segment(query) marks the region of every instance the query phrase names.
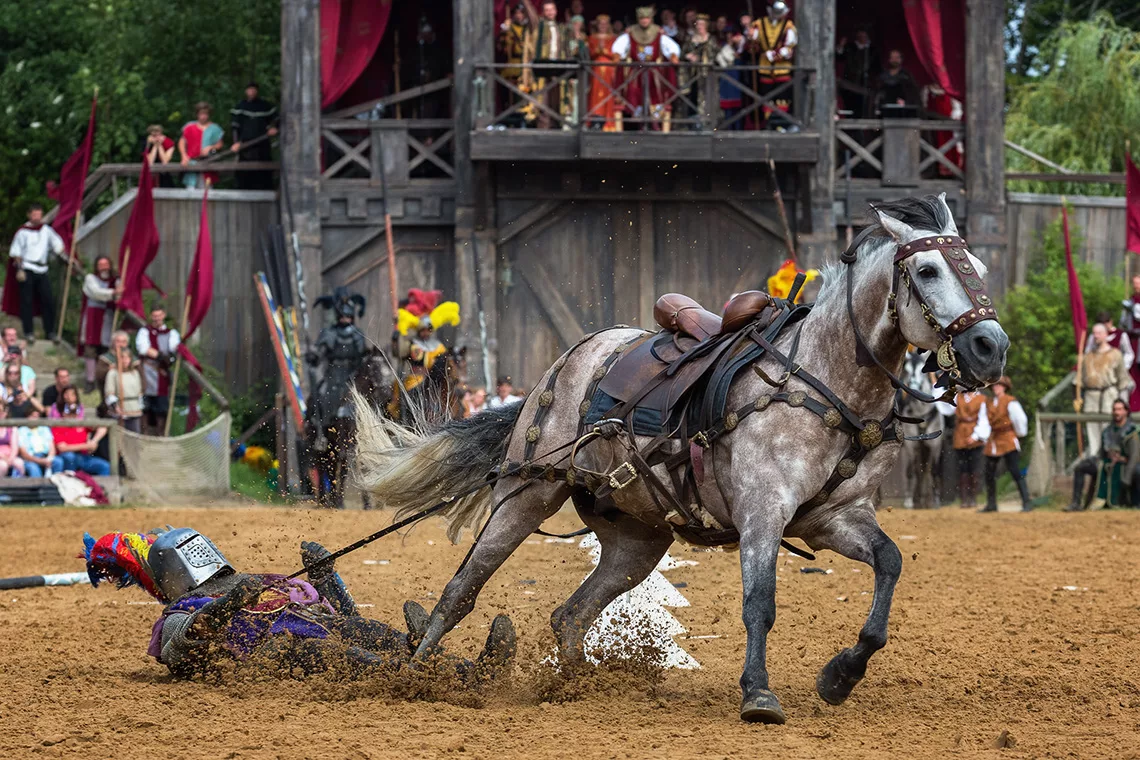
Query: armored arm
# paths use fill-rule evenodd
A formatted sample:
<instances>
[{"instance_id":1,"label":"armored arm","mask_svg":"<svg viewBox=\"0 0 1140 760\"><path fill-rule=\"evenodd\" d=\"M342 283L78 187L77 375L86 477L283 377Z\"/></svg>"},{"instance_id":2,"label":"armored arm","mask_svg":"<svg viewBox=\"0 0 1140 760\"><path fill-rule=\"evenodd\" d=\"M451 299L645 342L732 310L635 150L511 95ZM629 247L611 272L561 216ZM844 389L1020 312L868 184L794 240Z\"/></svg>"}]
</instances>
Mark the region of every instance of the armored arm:
<instances>
[{"instance_id":1,"label":"armored arm","mask_svg":"<svg viewBox=\"0 0 1140 760\"><path fill-rule=\"evenodd\" d=\"M352 597L331 562L309 573L309 580L318 593L332 604L336 611L345 616L358 616L359 612ZM301 542L301 562L306 568L331 554L317 542Z\"/></svg>"}]
</instances>

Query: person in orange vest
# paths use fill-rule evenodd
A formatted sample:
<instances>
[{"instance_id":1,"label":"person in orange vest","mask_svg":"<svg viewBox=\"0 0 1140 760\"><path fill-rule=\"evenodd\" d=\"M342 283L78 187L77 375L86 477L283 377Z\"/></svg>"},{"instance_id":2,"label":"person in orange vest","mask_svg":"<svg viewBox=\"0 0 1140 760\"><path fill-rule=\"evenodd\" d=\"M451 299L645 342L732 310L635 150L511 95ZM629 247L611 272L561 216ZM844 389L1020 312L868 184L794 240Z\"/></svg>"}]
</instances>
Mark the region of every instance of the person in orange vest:
<instances>
[{"instance_id":1,"label":"person in orange vest","mask_svg":"<svg viewBox=\"0 0 1140 760\"><path fill-rule=\"evenodd\" d=\"M985 458L985 475L987 502L981 512L997 512L996 480L998 467L1003 462L1017 485L1022 501L1022 512L1030 511L1032 506L1025 478L1020 469L1020 439L1028 434L1028 418L1020 402L1011 395L1012 385L1010 378L1004 375L992 387L993 397L985 402L985 413L990 426L990 434L983 447Z\"/></svg>"},{"instance_id":2,"label":"person in orange vest","mask_svg":"<svg viewBox=\"0 0 1140 760\"><path fill-rule=\"evenodd\" d=\"M955 415L956 419L953 440L953 447L957 453L959 473L959 490L960 506L964 508L975 508L983 453L982 449L991 432L986 411L986 397L978 392L970 391L957 394Z\"/></svg>"}]
</instances>

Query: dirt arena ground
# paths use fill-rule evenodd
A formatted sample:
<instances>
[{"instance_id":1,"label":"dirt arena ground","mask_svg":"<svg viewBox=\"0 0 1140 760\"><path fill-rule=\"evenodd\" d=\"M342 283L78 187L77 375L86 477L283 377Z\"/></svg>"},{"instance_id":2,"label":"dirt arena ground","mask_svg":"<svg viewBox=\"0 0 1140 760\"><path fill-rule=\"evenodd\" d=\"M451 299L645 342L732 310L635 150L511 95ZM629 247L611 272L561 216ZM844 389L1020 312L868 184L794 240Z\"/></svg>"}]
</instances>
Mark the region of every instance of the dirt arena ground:
<instances>
[{"instance_id":1,"label":"dirt arena ground","mask_svg":"<svg viewBox=\"0 0 1140 760\"><path fill-rule=\"evenodd\" d=\"M512 681L483 696L434 693L429 687L362 685L357 693L339 683L236 677L219 683L175 682L144 651L158 608L138 589L71 587L2 592L0 604L0 757L362 758L457 757L483 758L738 757L1140 757L1140 514L1115 512L976 515L951 509L920 512L882 511L881 521L903 550L906 567L896 595L889 647L874 658L867 678L841 708L824 705L813 692L817 670L839 649L854 642L870 602L870 570L827 553L815 562L834 574L800 574L804 560L784 557L778 595L778 619L768 645L772 683L790 719L783 728L739 723L737 682L744 647L737 554L674 548L674 555L700 563L669 572L693 606L672 611L696 638L679 640L704 666L696 672L671 671L658 678L609 670L569 685L536 665L552 644L546 618L592 568L587 553L573 545L529 541L488 585L476 610L446 642L452 649L474 654L494 613L510 611L520 630L521 653ZM241 568L288 572L297 567L297 543L310 536L336 548L386 523L384 514L251 508L143 510L0 509L0 576L80 570L81 534L189 524L211 535ZM388 538L343 560L340 572L369 615L395 623L404 598L433 601L467 549L448 545L438 523L428 523L403 538ZM557 530L578 527L570 515L550 521Z\"/></svg>"}]
</instances>

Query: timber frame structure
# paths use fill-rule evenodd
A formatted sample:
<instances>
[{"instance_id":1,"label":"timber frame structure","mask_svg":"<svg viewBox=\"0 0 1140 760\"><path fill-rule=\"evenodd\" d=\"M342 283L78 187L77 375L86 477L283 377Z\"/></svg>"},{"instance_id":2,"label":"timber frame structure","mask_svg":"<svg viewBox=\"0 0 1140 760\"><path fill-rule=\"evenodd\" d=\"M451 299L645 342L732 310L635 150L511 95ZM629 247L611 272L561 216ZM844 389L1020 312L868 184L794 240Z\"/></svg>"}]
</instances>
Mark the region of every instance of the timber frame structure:
<instances>
[{"instance_id":1,"label":"timber frame structure","mask_svg":"<svg viewBox=\"0 0 1140 760\"><path fill-rule=\"evenodd\" d=\"M504 373L532 384L559 354L586 332L614 323L652 324L651 307L659 292L683 290L714 309L736 291L759 287L786 256L784 229L772 197L778 181L801 266L816 266L841 250L844 226L865 224L864 210L871 201L944 191L970 247L998 273L992 280L1003 283L1005 243L1003 3L966 0L966 95L963 121L835 119L836 0L798 0L794 6L800 39L791 89L795 131L737 131L726 118L700 105L712 101L723 70L711 73L704 98L686 105L673 131L601 131L580 117L593 64L536 73L572 105L567 111L547 113L551 129L520 129L519 106L550 111L544 91L514 92L495 59L494 0L456 0L452 5L453 75L392 97L321 114L319 0L282 0L282 219L296 237L307 302L334 285L349 285L369 297L365 333L384 346L391 331L384 215L390 213L400 287L440 288L463 305L462 341L473 349L472 383ZM370 118L377 108L424 95L449 96L452 115L445 118ZM743 109L759 110L771 98L746 88ZM964 170L946 157L959 140L967 148ZM485 369L475 304L482 303L486 322ZM675 103L695 96L672 92Z\"/></svg>"}]
</instances>

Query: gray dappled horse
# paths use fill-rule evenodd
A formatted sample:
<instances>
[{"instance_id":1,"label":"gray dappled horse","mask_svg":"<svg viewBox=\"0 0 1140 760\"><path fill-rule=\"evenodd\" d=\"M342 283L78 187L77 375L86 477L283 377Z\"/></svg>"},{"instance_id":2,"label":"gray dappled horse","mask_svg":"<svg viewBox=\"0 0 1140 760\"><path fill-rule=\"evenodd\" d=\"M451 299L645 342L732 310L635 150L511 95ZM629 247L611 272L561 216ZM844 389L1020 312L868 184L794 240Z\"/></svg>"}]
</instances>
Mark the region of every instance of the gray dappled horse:
<instances>
[{"instance_id":1,"label":"gray dappled horse","mask_svg":"<svg viewBox=\"0 0 1140 760\"><path fill-rule=\"evenodd\" d=\"M905 474L904 508L930 509L940 507L941 479L941 456L945 434L943 414L948 408L952 414L953 408L940 402L928 405L904 394L898 408L901 415L920 420L916 423L903 423L902 428L907 439L902 442L901 459ZM906 386L928 395L934 394L934 381L930 372L924 371L925 356L919 352L907 352L901 377Z\"/></svg>"},{"instance_id":2,"label":"gray dappled horse","mask_svg":"<svg viewBox=\"0 0 1140 760\"><path fill-rule=\"evenodd\" d=\"M540 440L532 465L564 463L567 446L579 439L570 467L618 477L630 454L628 439L594 434L586 444L579 423L589 390L619 349L646 335L637 328L612 328L589 337L562 356L523 403L451 423L424 437L364 413L360 418L360 481L383 504L405 516L455 494L443 512L453 541L463 528L487 520L469 555L440 597L416 657L433 654L444 636L472 610L482 586L523 541L571 497L583 522L598 535L601 559L593 573L551 617L563 668L574 668L584 661L584 638L593 621L610 602L645 579L674 541L673 528L642 478L619 481L621 499L604 507L590 489L562 478L535 477L514 469L491 485L464 496L504 462L520 463ZM874 597L868 617L855 645L838 653L819 673L816 692L829 704L841 704L864 675L870 656L886 645L889 608L902 565L899 549L878 525L871 497L899 454L900 442L881 436L853 468L847 456L859 436L820 421L810 410L821 394L795 372L785 379L786 403L774 403L770 378L783 376L788 366L767 352L751 370L733 376L726 408L758 411L736 420L705 456L701 496L707 516L738 538L743 582L743 619L747 634L741 718L782 724L785 714L770 687L766 663L767 635L775 620L776 565L782 538L797 537L816 550L829 549L874 569ZM1000 378L1009 341L990 307L983 309L985 265L966 251L943 198L930 197L880 205L877 224L860 237L838 265L827 266L818 300L799 326L779 334L774 345L844 402L843 410L880 432L894 416L894 376L900 371L908 343L956 359L961 384L977 387ZM838 473L843 476L831 491L822 490Z\"/></svg>"}]
</instances>

